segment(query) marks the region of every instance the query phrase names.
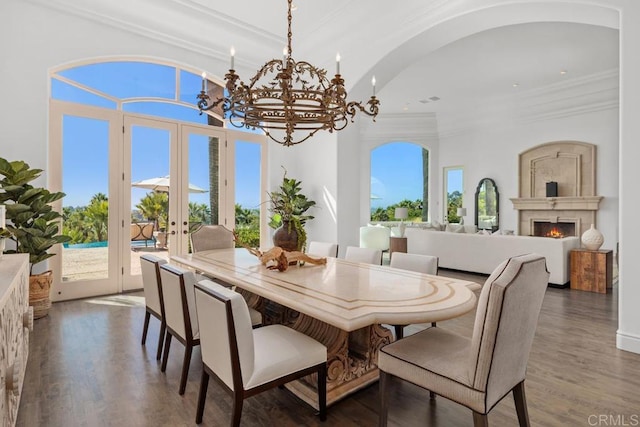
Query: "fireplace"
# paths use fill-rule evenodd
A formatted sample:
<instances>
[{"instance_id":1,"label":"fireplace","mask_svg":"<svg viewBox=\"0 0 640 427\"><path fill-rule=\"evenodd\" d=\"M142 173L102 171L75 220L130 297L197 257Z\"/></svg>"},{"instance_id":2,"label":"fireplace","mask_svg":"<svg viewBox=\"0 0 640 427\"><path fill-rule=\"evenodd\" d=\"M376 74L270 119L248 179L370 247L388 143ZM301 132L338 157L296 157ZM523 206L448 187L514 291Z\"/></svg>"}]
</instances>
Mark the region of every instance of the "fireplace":
<instances>
[{"instance_id":1,"label":"fireplace","mask_svg":"<svg viewBox=\"0 0 640 427\"><path fill-rule=\"evenodd\" d=\"M597 214L602 196L596 196L596 145L577 141L558 141L541 144L519 154L519 187L518 198L511 198L514 207L518 212L518 235L555 237L566 236L581 236L591 224L596 224ZM557 192L554 197L547 190L547 183L554 183L553 187L557 186Z\"/></svg>"},{"instance_id":2,"label":"fireplace","mask_svg":"<svg viewBox=\"0 0 640 427\"><path fill-rule=\"evenodd\" d=\"M533 221L533 236L559 238L571 236L576 236L576 222L561 222L539 221Z\"/></svg>"}]
</instances>

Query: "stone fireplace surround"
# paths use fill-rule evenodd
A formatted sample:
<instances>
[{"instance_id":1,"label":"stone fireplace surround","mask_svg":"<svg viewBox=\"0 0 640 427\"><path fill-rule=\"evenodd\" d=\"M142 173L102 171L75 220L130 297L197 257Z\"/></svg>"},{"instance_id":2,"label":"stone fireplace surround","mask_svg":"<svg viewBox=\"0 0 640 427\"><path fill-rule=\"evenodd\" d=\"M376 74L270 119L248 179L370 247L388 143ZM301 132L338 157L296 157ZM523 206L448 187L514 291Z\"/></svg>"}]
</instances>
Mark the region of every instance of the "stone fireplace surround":
<instances>
[{"instance_id":1,"label":"stone fireplace surround","mask_svg":"<svg viewBox=\"0 0 640 427\"><path fill-rule=\"evenodd\" d=\"M561 141L543 144L532 148L519 155L519 197L511 199L514 209L518 210L518 235L534 235L534 223L538 221L556 223L568 222L575 224L575 236L581 236L592 224L596 224L597 214L602 196L596 196L596 145L574 141ZM552 181L558 182L558 197L546 197L546 183Z\"/></svg>"}]
</instances>

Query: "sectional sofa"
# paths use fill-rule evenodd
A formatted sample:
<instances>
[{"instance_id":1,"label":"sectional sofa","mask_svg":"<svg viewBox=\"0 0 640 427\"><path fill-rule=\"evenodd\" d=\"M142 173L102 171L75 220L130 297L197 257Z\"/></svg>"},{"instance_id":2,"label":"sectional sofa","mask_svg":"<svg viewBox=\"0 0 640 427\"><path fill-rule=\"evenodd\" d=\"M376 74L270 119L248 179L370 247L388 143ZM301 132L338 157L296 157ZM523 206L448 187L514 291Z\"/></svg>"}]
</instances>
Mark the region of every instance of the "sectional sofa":
<instances>
[{"instance_id":1,"label":"sectional sofa","mask_svg":"<svg viewBox=\"0 0 640 427\"><path fill-rule=\"evenodd\" d=\"M436 231L431 229L407 228L406 232L408 253L424 254L438 256L440 267L465 271L489 274L504 260L512 256L528 253L536 253L545 256L550 274L549 283L556 286L564 286L570 281L570 270L569 261L570 251L580 247L580 237L553 238L511 235L488 235L465 232Z\"/></svg>"}]
</instances>

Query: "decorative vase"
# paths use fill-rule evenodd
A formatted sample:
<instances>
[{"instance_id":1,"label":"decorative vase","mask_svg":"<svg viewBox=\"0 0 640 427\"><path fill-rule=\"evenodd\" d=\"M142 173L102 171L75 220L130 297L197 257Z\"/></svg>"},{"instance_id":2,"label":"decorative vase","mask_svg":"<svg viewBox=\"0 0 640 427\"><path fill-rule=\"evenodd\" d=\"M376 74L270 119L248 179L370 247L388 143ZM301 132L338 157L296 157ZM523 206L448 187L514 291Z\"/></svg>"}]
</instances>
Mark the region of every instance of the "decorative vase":
<instances>
[{"instance_id":1,"label":"decorative vase","mask_svg":"<svg viewBox=\"0 0 640 427\"><path fill-rule=\"evenodd\" d=\"M33 306L34 314L34 319L38 319L48 315L49 310L51 306L50 291L53 278L51 269L41 274L29 276L29 305Z\"/></svg>"},{"instance_id":2,"label":"decorative vase","mask_svg":"<svg viewBox=\"0 0 640 427\"><path fill-rule=\"evenodd\" d=\"M295 226L289 221L283 221L282 226L276 230L274 234L273 239L274 246L280 247L287 251L298 251L298 234Z\"/></svg>"},{"instance_id":3,"label":"decorative vase","mask_svg":"<svg viewBox=\"0 0 640 427\"><path fill-rule=\"evenodd\" d=\"M604 238L601 232L594 228L594 224L591 224L590 228L581 235L581 241L584 247L588 250L596 251L601 247L604 241Z\"/></svg>"}]
</instances>

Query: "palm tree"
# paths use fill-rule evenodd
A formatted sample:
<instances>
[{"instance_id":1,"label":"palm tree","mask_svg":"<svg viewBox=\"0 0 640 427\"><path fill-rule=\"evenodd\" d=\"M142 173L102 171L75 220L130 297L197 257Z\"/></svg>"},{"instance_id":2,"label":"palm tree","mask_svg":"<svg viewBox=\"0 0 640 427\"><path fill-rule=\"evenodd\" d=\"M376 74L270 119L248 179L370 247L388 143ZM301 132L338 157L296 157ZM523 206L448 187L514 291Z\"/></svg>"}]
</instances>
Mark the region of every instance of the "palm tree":
<instances>
[{"instance_id":1,"label":"palm tree","mask_svg":"<svg viewBox=\"0 0 640 427\"><path fill-rule=\"evenodd\" d=\"M159 230L166 228L166 225L168 217L168 194L159 192L151 192L146 194L136 206L145 218L155 223L155 228Z\"/></svg>"},{"instance_id":2,"label":"palm tree","mask_svg":"<svg viewBox=\"0 0 640 427\"><path fill-rule=\"evenodd\" d=\"M204 224L210 223L211 217L211 213L208 206L203 203L189 202L189 222Z\"/></svg>"},{"instance_id":3,"label":"palm tree","mask_svg":"<svg viewBox=\"0 0 640 427\"><path fill-rule=\"evenodd\" d=\"M91 199L89 204L86 208L85 214L88 222L95 235L96 241L103 241L107 239L108 231L108 209L109 211L108 197L103 193L96 193Z\"/></svg>"},{"instance_id":4,"label":"palm tree","mask_svg":"<svg viewBox=\"0 0 640 427\"><path fill-rule=\"evenodd\" d=\"M215 137L210 137L209 140L209 208L211 216L211 224L218 224L219 222L218 208L217 204L219 197L219 138ZM222 126L220 121L209 115L208 118L208 124L211 126Z\"/></svg>"},{"instance_id":5,"label":"palm tree","mask_svg":"<svg viewBox=\"0 0 640 427\"><path fill-rule=\"evenodd\" d=\"M423 183L423 189L422 212L422 221L427 223L428 219L428 215L429 211L428 207L428 203L429 189L428 191L429 183L429 151L423 147L422 152L422 161Z\"/></svg>"}]
</instances>

